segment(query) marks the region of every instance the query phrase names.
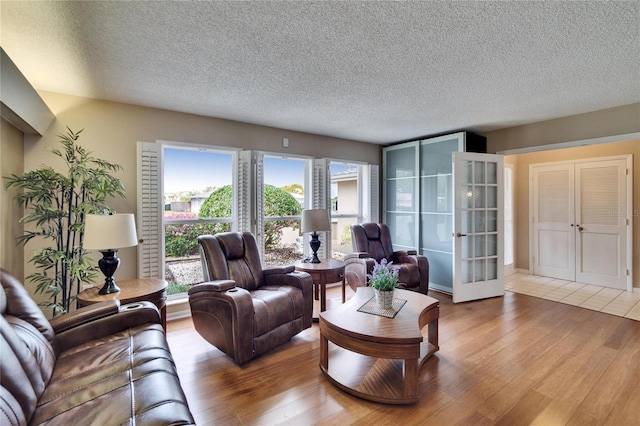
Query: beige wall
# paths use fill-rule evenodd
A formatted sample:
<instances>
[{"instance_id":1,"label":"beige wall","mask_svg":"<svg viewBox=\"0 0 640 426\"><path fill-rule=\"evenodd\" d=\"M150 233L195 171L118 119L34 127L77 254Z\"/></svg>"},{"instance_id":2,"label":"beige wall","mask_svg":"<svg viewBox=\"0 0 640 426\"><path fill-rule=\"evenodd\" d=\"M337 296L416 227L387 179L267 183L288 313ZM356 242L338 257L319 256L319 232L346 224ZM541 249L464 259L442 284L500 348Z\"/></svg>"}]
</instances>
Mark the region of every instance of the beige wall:
<instances>
[{"instance_id":1,"label":"beige wall","mask_svg":"<svg viewBox=\"0 0 640 426\"><path fill-rule=\"evenodd\" d=\"M526 125L512 127L483 134L487 137L487 152L493 153L517 149L556 144L566 142L579 141L640 132L640 103L617 107L594 112L565 117Z\"/></svg>"},{"instance_id":2,"label":"beige wall","mask_svg":"<svg viewBox=\"0 0 640 426\"><path fill-rule=\"evenodd\" d=\"M18 221L23 215L23 211L14 200L17 190L13 189L4 191L4 180L2 186L2 192L0 196L0 266L10 272L20 280L24 280L24 252L22 247L16 245L16 239L23 234L23 227ZM0 176L19 175L23 173L23 133L7 121L1 118L0 127Z\"/></svg>"},{"instance_id":3,"label":"beige wall","mask_svg":"<svg viewBox=\"0 0 640 426\"><path fill-rule=\"evenodd\" d=\"M305 155L367 162L380 165L381 148L376 145L212 118L157 109L45 92L39 92L57 119L42 137L35 135L25 135L24 168L30 170L46 162L56 167L62 164L52 163L53 157L48 151L51 147L58 146L58 134L64 133L67 126L75 131L83 129L79 142L97 157L122 165L125 171L120 177L126 188L127 200L115 199L109 204L120 213L136 213L136 141L154 142L160 140L231 147L296 155ZM137 270L136 248L119 250L121 265L116 274L116 279L135 278ZM285 137L289 139L289 148L284 148L281 141ZM27 273L31 265L26 265Z\"/></svg>"}]
</instances>

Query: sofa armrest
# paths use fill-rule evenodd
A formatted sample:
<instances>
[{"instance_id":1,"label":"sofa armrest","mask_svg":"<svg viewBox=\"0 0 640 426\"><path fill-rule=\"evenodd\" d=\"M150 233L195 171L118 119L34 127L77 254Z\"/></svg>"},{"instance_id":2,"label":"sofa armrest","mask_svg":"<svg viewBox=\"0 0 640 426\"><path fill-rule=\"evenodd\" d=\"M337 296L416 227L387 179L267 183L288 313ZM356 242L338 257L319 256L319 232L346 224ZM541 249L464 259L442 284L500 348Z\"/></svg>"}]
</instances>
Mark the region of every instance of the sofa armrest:
<instances>
[{"instance_id":1,"label":"sofa armrest","mask_svg":"<svg viewBox=\"0 0 640 426\"><path fill-rule=\"evenodd\" d=\"M347 254L346 254L344 258L345 262L349 260L356 259L360 259L371 258L371 255L367 252L355 252Z\"/></svg>"},{"instance_id":2,"label":"sofa armrest","mask_svg":"<svg viewBox=\"0 0 640 426\"><path fill-rule=\"evenodd\" d=\"M69 330L85 323L103 318L115 314L119 312L120 304L120 300L110 300L89 305L72 312L53 318L50 323L56 334Z\"/></svg>"},{"instance_id":3,"label":"sofa armrest","mask_svg":"<svg viewBox=\"0 0 640 426\"><path fill-rule=\"evenodd\" d=\"M292 265L287 265L289 266L271 267L263 269L263 273L265 276L276 274L286 274L294 271L296 266Z\"/></svg>"},{"instance_id":4,"label":"sofa armrest","mask_svg":"<svg viewBox=\"0 0 640 426\"><path fill-rule=\"evenodd\" d=\"M400 251L394 251L392 255L393 258L398 258L401 256L406 256L417 255L417 251L415 250L404 250Z\"/></svg>"},{"instance_id":5,"label":"sofa armrest","mask_svg":"<svg viewBox=\"0 0 640 426\"><path fill-rule=\"evenodd\" d=\"M265 285L286 285L295 287L300 289L304 292L308 289L312 289L313 281L309 273L300 271L293 271L286 273L265 275Z\"/></svg>"},{"instance_id":6,"label":"sofa armrest","mask_svg":"<svg viewBox=\"0 0 640 426\"><path fill-rule=\"evenodd\" d=\"M113 311L114 301L98 303L96 308L92 305L85 307L56 319L54 327L56 331L56 338L62 351L96 339L101 338L144 324L161 324L161 317L158 309L153 303L145 301L119 306L117 310ZM92 316L85 313L86 309L97 311L98 316ZM73 315L75 318L62 318L66 315ZM116 305L120 303L115 300Z\"/></svg>"},{"instance_id":7,"label":"sofa armrest","mask_svg":"<svg viewBox=\"0 0 640 426\"><path fill-rule=\"evenodd\" d=\"M236 282L233 280L216 280L212 281L200 283L191 287L188 293L189 295L205 291L223 292L230 289L236 287Z\"/></svg>"},{"instance_id":8,"label":"sofa armrest","mask_svg":"<svg viewBox=\"0 0 640 426\"><path fill-rule=\"evenodd\" d=\"M345 256L345 278L348 285L355 291L359 287L364 287L368 286L368 275L372 272L376 262L374 258L370 257L369 253L361 252Z\"/></svg>"},{"instance_id":9,"label":"sofa armrest","mask_svg":"<svg viewBox=\"0 0 640 426\"><path fill-rule=\"evenodd\" d=\"M249 291L241 287L235 286L235 281L229 280L220 280L193 285L189 291L189 301L192 319L195 328L204 339L233 358L238 364L242 364L253 357L253 325L254 318L253 299ZM225 286L225 282L232 282L234 286L224 291L218 291L218 289Z\"/></svg>"}]
</instances>

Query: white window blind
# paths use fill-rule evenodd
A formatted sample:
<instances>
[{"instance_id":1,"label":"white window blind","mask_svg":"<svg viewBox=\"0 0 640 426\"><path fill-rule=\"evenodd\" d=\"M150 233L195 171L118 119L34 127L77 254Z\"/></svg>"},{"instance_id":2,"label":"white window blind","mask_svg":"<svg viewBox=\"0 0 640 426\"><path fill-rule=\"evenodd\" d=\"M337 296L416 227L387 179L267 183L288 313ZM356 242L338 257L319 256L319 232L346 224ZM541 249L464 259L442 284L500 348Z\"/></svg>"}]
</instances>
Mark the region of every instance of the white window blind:
<instances>
[{"instance_id":1,"label":"white window blind","mask_svg":"<svg viewBox=\"0 0 640 426\"><path fill-rule=\"evenodd\" d=\"M159 144L143 142L137 142L137 230L139 239L138 252L138 278L164 278L164 240L162 222L163 207L162 202L162 173L161 148Z\"/></svg>"},{"instance_id":2,"label":"white window blind","mask_svg":"<svg viewBox=\"0 0 640 426\"><path fill-rule=\"evenodd\" d=\"M312 174L311 191L312 195L310 201L311 206L307 208L316 209L330 209L330 179L329 160L325 159L314 159L312 162ZM332 253L331 248L331 242L327 232L319 232L319 238L321 245L317 255L321 258L330 258ZM309 235L304 235L304 244L305 250L308 250L309 242Z\"/></svg>"},{"instance_id":3,"label":"white window blind","mask_svg":"<svg viewBox=\"0 0 640 426\"><path fill-rule=\"evenodd\" d=\"M241 151L238 156L236 195L237 217L235 231L249 231L253 232L252 225L252 212L253 204L251 191L252 183L252 155L251 151Z\"/></svg>"}]
</instances>

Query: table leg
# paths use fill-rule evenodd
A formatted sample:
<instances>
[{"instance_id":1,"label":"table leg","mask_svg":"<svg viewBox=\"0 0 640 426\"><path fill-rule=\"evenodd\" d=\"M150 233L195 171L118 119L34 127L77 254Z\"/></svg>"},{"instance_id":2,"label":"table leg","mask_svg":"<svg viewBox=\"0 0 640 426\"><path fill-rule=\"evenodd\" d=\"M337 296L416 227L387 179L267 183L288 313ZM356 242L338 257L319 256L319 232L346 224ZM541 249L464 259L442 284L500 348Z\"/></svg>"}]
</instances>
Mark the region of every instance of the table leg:
<instances>
[{"instance_id":1,"label":"table leg","mask_svg":"<svg viewBox=\"0 0 640 426\"><path fill-rule=\"evenodd\" d=\"M320 311L322 312L326 310L326 283L323 282L318 284L320 287Z\"/></svg>"},{"instance_id":2,"label":"table leg","mask_svg":"<svg viewBox=\"0 0 640 426\"><path fill-rule=\"evenodd\" d=\"M435 319L428 324L428 342L437 348L439 348L438 343L438 318Z\"/></svg>"},{"instance_id":3,"label":"table leg","mask_svg":"<svg viewBox=\"0 0 640 426\"><path fill-rule=\"evenodd\" d=\"M321 334L320 337L320 366L326 371L328 371L328 340L325 336Z\"/></svg>"},{"instance_id":4,"label":"table leg","mask_svg":"<svg viewBox=\"0 0 640 426\"><path fill-rule=\"evenodd\" d=\"M418 392L419 388L418 383L418 368L419 366L417 358L413 358L409 359L404 359L404 397L411 397L418 396Z\"/></svg>"}]
</instances>

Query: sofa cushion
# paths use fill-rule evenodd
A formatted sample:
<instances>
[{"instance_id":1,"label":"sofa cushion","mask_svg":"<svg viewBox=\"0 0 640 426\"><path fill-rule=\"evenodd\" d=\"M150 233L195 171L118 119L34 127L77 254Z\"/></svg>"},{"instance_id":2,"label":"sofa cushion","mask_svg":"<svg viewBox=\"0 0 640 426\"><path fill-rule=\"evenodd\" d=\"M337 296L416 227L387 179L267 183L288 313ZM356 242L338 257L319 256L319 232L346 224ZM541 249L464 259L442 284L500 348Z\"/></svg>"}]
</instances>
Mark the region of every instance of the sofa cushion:
<instances>
[{"instance_id":1,"label":"sofa cushion","mask_svg":"<svg viewBox=\"0 0 640 426\"><path fill-rule=\"evenodd\" d=\"M102 339L97 339L63 352L59 355L50 383L39 400L31 424L41 424L49 422L56 424L166 424L167 419L183 418L184 422L171 424L189 424L190 414L184 400L176 371L160 324L134 327Z\"/></svg>"}]
</instances>

